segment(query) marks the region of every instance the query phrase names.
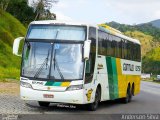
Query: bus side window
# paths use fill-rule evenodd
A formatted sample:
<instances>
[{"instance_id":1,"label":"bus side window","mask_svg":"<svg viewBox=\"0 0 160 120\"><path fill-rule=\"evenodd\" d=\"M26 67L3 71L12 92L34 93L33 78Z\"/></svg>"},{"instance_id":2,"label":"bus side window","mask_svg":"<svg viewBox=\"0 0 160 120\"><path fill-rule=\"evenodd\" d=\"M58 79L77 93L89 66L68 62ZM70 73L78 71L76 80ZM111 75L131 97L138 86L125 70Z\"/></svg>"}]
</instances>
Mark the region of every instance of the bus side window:
<instances>
[{"instance_id":1,"label":"bus side window","mask_svg":"<svg viewBox=\"0 0 160 120\"><path fill-rule=\"evenodd\" d=\"M117 58L121 58L122 51L121 50L121 38L117 37L116 38L116 42L117 40L116 45L116 56Z\"/></svg>"},{"instance_id":2,"label":"bus side window","mask_svg":"<svg viewBox=\"0 0 160 120\"><path fill-rule=\"evenodd\" d=\"M121 39L121 44L122 54L121 58L124 59L125 59L124 50L125 49L124 46L124 39Z\"/></svg>"},{"instance_id":3,"label":"bus side window","mask_svg":"<svg viewBox=\"0 0 160 120\"><path fill-rule=\"evenodd\" d=\"M112 36L113 39L111 44L112 50L112 57L116 57L116 43L115 36Z\"/></svg>"},{"instance_id":4,"label":"bus side window","mask_svg":"<svg viewBox=\"0 0 160 120\"><path fill-rule=\"evenodd\" d=\"M109 52L108 50L109 50L108 46L109 48L109 34L103 31L99 30L98 33L98 54L101 55L108 56Z\"/></svg>"},{"instance_id":5,"label":"bus side window","mask_svg":"<svg viewBox=\"0 0 160 120\"><path fill-rule=\"evenodd\" d=\"M86 72L84 73L89 74L91 73L91 60L90 59L86 61Z\"/></svg>"},{"instance_id":6,"label":"bus side window","mask_svg":"<svg viewBox=\"0 0 160 120\"><path fill-rule=\"evenodd\" d=\"M102 32L102 55L105 55L106 57L107 53L107 44L106 37L107 37L105 32Z\"/></svg>"},{"instance_id":7,"label":"bus side window","mask_svg":"<svg viewBox=\"0 0 160 120\"><path fill-rule=\"evenodd\" d=\"M105 33L105 41L104 39L105 43L104 46L105 44L105 55L108 56L109 56L109 37L108 33Z\"/></svg>"},{"instance_id":8,"label":"bus side window","mask_svg":"<svg viewBox=\"0 0 160 120\"><path fill-rule=\"evenodd\" d=\"M130 43L131 42L127 41L127 60L131 59L130 58Z\"/></svg>"},{"instance_id":9,"label":"bus side window","mask_svg":"<svg viewBox=\"0 0 160 120\"><path fill-rule=\"evenodd\" d=\"M85 84L90 83L91 82L93 78L93 74L95 65L96 49L96 28L92 27L90 27L89 30L89 34L88 39L91 40L91 47L90 56L89 60L86 61L86 64L85 77L86 75L85 80Z\"/></svg>"},{"instance_id":10,"label":"bus side window","mask_svg":"<svg viewBox=\"0 0 160 120\"><path fill-rule=\"evenodd\" d=\"M132 50L133 58L133 60L136 61L136 53L137 55L136 45L137 44L133 43L133 49L132 47L133 52Z\"/></svg>"},{"instance_id":11,"label":"bus side window","mask_svg":"<svg viewBox=\"0 0 160 120\"><path fill-rule=\"evenodd\" d=\"M124 58L127 59L128 59L128 55L127 46L127 40L124 40Z\"/></svg>"},{"instance_id":12,"label":"bus side window","mask_svg":"<svg viewBox=\"0 0 160 120\"><path fill-rule=\"evenodd\" d=\"M113 35L109 34L109 41L108 39L109 43L109 56L113 56L112 41L113 39L112 40L112 36Z\"/></svg>"},{"instance_id":13,"label":"bus side window","mask_svg":"<svg viewBox=\"0 0 160 120\"><path fill-rule=\"evenodd\" d=\"M130 60L132 60L133 62L134 58L134 51L133 53L134 47L134 43L133 44L131 41L130 46L131 55Z\"/></svg>"},{"instance_id":14,"label":"bus side window","mask_svg":"<svg viewBox=\"0 0 160 120\"><path fill-rule=\"evenodd\" d=\"M101 55L102 55L102 33L99 29L98 34L98 54Z\"/></svg>"},{"instance_id":15,"label":"bus side window","mask_svg":"<svg viewBox=\"0 0 160 120\"><path fill-rule=\"evenodd\" d=\"M110 34L106 33L105 38L105 46L106 52L106 56L110 56L110 46L109 35Z\"/></svg>"}]
</instances>

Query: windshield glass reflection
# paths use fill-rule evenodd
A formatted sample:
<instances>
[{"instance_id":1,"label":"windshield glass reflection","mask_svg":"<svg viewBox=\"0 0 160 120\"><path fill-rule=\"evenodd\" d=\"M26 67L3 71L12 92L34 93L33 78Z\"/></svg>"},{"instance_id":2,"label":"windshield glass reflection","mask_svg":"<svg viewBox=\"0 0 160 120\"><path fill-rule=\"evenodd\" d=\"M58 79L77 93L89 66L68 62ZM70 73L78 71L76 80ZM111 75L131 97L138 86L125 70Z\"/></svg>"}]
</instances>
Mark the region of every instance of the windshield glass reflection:
<instances>
[{"instance_id":1,"label":"windshield glass reflection","mask_svg":"<svg viewBox=\"0 0 160 120\"><path fill-rule=\"evenodd\" d=\"M82 44L75 44L57 43L53 44L49 43L33 42L26 42L24 46L23 62L22 67L22 75L28 77L51 79L65 80L82 79L83 75L83 70L82 51ZM53 46L53 50L52 48Z\"/></svg>"}]
</instances>

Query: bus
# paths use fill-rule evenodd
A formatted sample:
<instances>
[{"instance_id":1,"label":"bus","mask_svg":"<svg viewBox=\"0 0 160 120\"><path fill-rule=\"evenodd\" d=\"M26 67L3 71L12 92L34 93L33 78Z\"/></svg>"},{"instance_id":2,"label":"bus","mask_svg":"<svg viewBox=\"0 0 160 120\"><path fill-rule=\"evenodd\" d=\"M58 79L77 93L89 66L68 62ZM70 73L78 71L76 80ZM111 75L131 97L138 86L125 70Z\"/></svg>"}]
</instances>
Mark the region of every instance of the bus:
<instances>
[{"instance_id":1,"label":"bus","mask_svg":"<svg viewBox=\"0 0 160 120\"><path fill-rule=\"evenodd\" d=\"M94 111L97 109L100 102L110 100L121 99L125 103L131 102L132 96L137 95L140 91L141 65L141 45L139 41L131 38L124 35L119 31L112 28L104 24L98 25L91 25L82 23L72 22L68 22L53 20L48 20L44 21L34 21L30 23L27 33L25 37L20 37L15 39L13 45L13 54L17 55L22 57L20 79L20 96L22 100L30 101L29 100L38 102L40 106L48 107L50 103L58 103L77 104L86 106L89 110ZM23 49L22 54L19 54L19 48L21 41L24 41Z\"/></svg>"}]
</instances>

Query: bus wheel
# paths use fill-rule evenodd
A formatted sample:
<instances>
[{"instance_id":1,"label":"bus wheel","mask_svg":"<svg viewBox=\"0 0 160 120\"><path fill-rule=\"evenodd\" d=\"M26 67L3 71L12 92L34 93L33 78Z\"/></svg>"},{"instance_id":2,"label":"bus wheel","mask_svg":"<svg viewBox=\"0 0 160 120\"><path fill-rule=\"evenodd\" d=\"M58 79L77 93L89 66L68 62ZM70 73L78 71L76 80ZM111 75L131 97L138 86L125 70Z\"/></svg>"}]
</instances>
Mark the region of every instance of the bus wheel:
<instances>
[{"instance_id":1,"label":"bus wheel","mask_svg":"<svg viewBox=\"0 0 160 120\"><path fill-rule=\"evenodd\" d=\"M132 86L131 93L133 97L134 95L134 83Z\"/></svg>"},{"instance_id":2,"label":"bus wheel","mask_svg":"<svg viewBox=\"0 0 160 120\"><path fill-rule=\"evenodd\" d=\"M130 102L132 98L132 94L130 88L131 87L128 87L126 93L126 97L121 100L125 103L129 103Z\"/></svg>"},{"instance_id":3,"label":"bus wheel","mask_svg":"<svg viewBox=\"0 0 160 120\"><path fill-rule=\"evenodd\" d=\"M42 102L40 101L38 102L41 107L48 107L50 103L51 102Z\"/></svg>"},{"instance_id":4,"label":"bus wheel","mask_svg":"<svg viewBox=\"0 0 160 120\"><path fill-rule=\"evenodd\" d=\"M99 89L97 89L95 95L95 101L92 103L88 105L88 109L91 111L96 111L96 110L98 107L98 105L100 101L101 93Z\"/></svg>"}]
</instances>

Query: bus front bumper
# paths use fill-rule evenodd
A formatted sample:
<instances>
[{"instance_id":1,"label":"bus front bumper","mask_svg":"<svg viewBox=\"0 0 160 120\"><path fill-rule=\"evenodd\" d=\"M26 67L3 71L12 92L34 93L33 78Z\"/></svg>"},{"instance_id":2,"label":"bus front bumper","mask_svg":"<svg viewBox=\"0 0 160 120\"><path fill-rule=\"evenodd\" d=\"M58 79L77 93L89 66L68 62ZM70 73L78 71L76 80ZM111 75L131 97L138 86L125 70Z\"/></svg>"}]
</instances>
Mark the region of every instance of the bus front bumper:
<instances>
[{"instance_id":1,"label":"bus front bumper","mask_svg":"<svg viewBox=\"0 0 160 120\"><path fill-rule=\"evenodd\" d=\"M29 88L27 88L20 86L20 96L22 100L26 100L41 101L48 102L63 103L78 104L85 104L83 97L84 99L84 91L83 89L70 91L57 92L51 91L44 91L36 90Z\"/></svg>"}]
</instances>

